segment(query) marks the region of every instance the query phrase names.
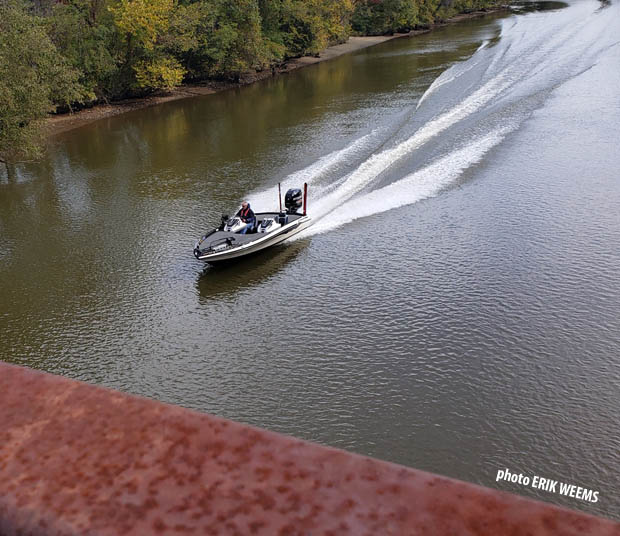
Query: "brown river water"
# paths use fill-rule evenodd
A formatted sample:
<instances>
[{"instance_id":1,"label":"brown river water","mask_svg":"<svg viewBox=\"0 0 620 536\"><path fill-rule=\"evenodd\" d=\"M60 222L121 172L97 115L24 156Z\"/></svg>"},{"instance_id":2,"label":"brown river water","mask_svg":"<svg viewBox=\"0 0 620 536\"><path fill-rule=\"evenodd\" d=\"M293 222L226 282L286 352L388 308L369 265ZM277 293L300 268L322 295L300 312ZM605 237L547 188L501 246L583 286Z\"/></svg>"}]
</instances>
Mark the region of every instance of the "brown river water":
<instances>
[{"instance_id":1,"label":"brown river water","mask_svg":"<svg viewBox=\"0 0 620 536\"><path fill-rule=\"evenodd\" d=\"M620 3L582 0L455 24L412 39L398 39L248 87L127 113L55 136L43 162L20 165L13 181L0 174L0 359L218 415L326 444L620 520L620 150ZM277 205L277 182L285 189L308 182L313 225L300 238L226 268L206 267L191 255L195 240L247 197L255 210L271 210ZM596 503L495 479L498 469L538 476L599 491Z\"/></svg>"}]
</instances>

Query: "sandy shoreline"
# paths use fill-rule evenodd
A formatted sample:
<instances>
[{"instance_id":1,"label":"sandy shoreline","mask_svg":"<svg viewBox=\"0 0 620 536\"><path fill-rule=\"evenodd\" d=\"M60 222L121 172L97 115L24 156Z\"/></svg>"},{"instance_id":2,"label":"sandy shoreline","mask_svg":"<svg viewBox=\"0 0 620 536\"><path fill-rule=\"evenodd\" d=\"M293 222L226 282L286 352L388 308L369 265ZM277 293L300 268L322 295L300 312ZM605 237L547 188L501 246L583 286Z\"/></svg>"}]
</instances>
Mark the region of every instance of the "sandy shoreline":
<instances>
[{"instance_id":1,"label":"sandy shoreline","mask_svg":"<svg viewBox=\"0 0 620 536\"><path fill-rule=\"evenodd\" d=\"M209 81L199 85L190 85L182 86L164 95L155 95L144 98L128 99L108 104L98 105L72 113L53 115L48 118L45 126L48 135L54 135L74 129L97 120L114 116L130 111L144 108L167 102L186 98L211 94L229 89L246 85L292 71L303 67L327 60L397 38L408 37L430 32L435 28L463 20L480 17L507 9L504 6L499 8L457 15L441 23L436 24L426 29L412 31L408 33L380 36L350 37L347 42L327 48L318 57L308 56L292 59L270 69L245 75L238 83L234 82Z\"/></svg>"}]
</instances>

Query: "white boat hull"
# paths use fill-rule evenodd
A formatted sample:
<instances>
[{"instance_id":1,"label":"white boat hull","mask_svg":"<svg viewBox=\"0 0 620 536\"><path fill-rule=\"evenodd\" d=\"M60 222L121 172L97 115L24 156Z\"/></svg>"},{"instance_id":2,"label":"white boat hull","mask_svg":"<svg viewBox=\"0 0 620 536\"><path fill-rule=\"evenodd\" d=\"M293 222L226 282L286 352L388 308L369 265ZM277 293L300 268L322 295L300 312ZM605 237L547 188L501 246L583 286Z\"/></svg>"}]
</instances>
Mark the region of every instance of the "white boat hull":
<instances>
[{"instance_id":1,"label":"white boat hull","mask_svg":"<svg viewBox=\"0 0 620 536\"><path fill-rule=\"evenodd\" d=\"M299 218L278 228L275 230L265 234L259 233L252 235L253 240L244 244L231 246L219 251L209 251L201 252L198 247L195 250L195 255L197 259L213 264L235 259L252 254L281 243L291 238L311 225L311 220L307 215Z\"/></svg>"}]
</instances>

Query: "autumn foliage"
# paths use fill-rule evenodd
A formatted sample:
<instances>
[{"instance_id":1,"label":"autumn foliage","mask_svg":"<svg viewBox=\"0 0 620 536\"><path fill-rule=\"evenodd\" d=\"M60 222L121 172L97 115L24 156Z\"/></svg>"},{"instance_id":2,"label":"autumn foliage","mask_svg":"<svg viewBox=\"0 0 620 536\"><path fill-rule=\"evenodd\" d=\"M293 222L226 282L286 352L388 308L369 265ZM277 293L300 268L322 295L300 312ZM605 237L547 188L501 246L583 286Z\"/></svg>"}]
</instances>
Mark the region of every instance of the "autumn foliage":
<instances>
[{"instance_id":1,"label":"autumn foliage","mask_svg":"<svg viewBox=\"0 0 620 536\"><path fill-rule=\"evenodd\" d=\"M0 160L8 161L35 154L38 146L35 139L41 117L60 106L67 110L76 105L143 95L156 90L170 90L182 83L218 79L237 81L246 73L269 68L289 58L319 54L328 46L346 41L351 34L368 35L392 33L427 25L457 12L484 7L494 0L0 0Z\"/></svg>"}]
</instances>

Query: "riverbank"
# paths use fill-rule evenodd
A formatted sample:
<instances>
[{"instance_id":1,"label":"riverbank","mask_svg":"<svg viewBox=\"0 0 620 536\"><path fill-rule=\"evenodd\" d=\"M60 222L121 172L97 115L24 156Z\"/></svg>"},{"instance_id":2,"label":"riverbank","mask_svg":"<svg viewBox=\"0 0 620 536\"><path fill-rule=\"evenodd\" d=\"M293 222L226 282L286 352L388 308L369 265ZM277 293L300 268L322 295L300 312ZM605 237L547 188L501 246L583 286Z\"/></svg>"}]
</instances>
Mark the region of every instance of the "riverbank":
<instances>
[{"instance_id":1,"label":"riverbank","mask_svg":"<svg viewBox=\"0 0 620 536\"><path fill-rule=\"evenodd\" d=\"M329 47L321 52L319 56L306 56L285 61L281 64L265 70L246 74L237 82L215 81L209 81L196 85L184 85L164 94L157 94L143 98L127 99L107 104L98 105L72 113L53 115L46 120L46 129L48 136L59 134L82 126L97 120L112 117L123 113L156 105L171 101L192 97L202 96L246 85L268 78L287 73L306 66L325 61L397 38L410 37L430 32L439 27L469 19L482 17L508 9L507 5L496 8L460 14L424 29L413 30L407 33L379 36L351 36L346 43Z\"/></svg>"}]
</instances>

